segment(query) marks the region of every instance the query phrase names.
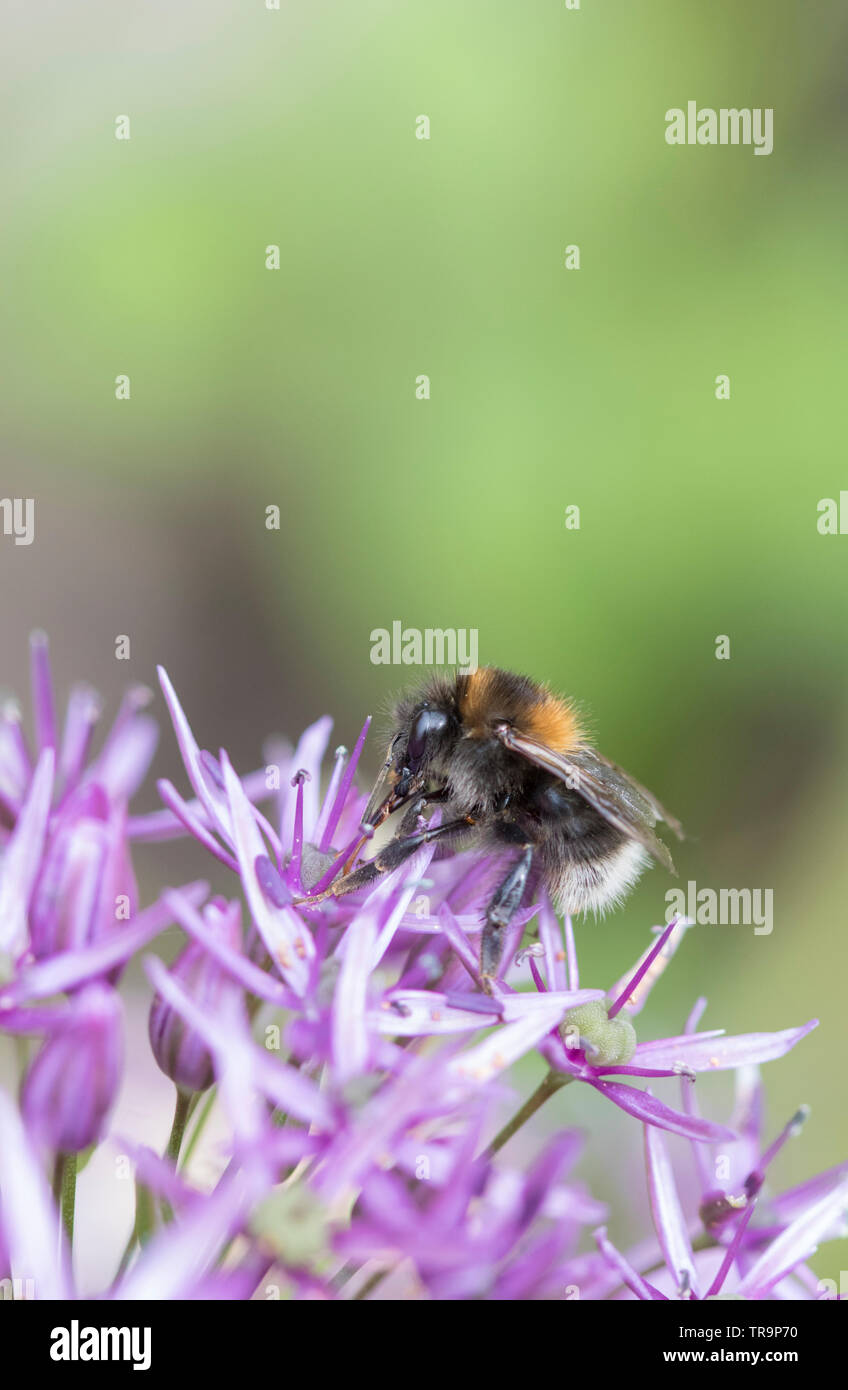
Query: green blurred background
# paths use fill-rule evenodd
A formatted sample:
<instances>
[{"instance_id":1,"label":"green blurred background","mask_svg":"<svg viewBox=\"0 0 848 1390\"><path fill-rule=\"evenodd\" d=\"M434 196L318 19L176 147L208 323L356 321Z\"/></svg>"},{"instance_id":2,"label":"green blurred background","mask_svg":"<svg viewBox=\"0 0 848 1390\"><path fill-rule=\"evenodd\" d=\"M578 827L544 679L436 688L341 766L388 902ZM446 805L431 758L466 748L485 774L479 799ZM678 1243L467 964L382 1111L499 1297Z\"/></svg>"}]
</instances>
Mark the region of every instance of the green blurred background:
<instances>
[{"instance_id":1,"label":"green blurred background","mask_svg":"<svg viewBox=\"0 0 848 1390\"><path fill-rule=\"evenodd\" d=\"M0 250L6 329L2 351L3 494L36 498L36 543L1 542L3 684L24 687L27 631L48 629L60 683L85 676L111 697L166 663L203 742L255 766L264 736L332 711L344 741L411 673L370 664L370 630L391 625L478 628L481 660L526 671L579 698L602 749L650 785L691 831L677 858L682 883L774 888L775 928L768 938L743 927L698 927L654 997L642 1033L677 1032L696 994L711 996L705 1023L734 1031L785 1027L819 1015L823 1024L793 1055L766 1068L771 1133L805 1100L814 1116L774 1169L782 1185L846 1157L845 856L847 538L817 533L817 502L848 487L844 434L847 10L838 0L673 3L477 0L244 3L81 3L7 8L2 171L9 213ZM670 883L655 869L620 913L578 934L585 981L610 984L643 947ZM774 107L774 153L666 145L665 110L698 105ZM593 1132L591 1178L600 1196L616 1189L622 1157L638 1151L638 1128L594 1096L567 1092L544 1113L546 1126L575 1119ZM702 1106L726 1114L727 1077L701 1084ZM170 849L172 876L206 867L199 849ZM172 738L165 733L156 771L177 775ZM643 1228L617 1210L610 1232L621 1241ZM846 1261L834 1246L815 1262L828 1275ZM132 661L114 660L116 635L131 635ZM115 400L117 374L131 376L131 400ZM281 506L281 531L265 530L267 505ZM730 375L731 400L715 400L717 374ZM564 247L577 243L582 268L565 270ZM139 861L150 893L156 861L149 851ZM717 635L730 636L731 660L715 660ZM116 117L130 116L131 140L115 139ZM280 270L265 269L267 245L280 245ZM581 530L564 527L568 505L581 507ZM430 400L415 399L418 375L430 376ZM431 139L414 138L420 114L430 118Z\"/></svg>"}]
</instances>

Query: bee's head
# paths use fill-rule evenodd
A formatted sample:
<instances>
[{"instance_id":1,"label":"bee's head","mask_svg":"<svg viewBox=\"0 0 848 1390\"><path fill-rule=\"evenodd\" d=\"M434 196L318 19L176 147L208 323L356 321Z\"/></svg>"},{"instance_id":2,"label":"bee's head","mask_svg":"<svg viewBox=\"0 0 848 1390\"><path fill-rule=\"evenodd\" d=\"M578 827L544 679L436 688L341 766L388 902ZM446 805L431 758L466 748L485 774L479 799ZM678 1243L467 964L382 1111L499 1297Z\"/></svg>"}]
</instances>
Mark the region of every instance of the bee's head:
<instances>
[{"instance_id":1,"label":"bee's head","mask_svg":"<svg viewBox=\"0 0 848 1390\"><path fill-rule=\"evenodd\" d=\"M432 776L445 765L459 732L459 723L453 691L444 682L436 681L422 695L402 700L394 714L394 729L385 763L377 780L363 818L363 827L373 827L425 787Z\"/></svg>"},{"instance_id":2,"label":"bee's head","mask_svg":"<svg viewBox=\"0 0 848 1390\"><path fill-rule=\"evenodd\" d=\"M456 735L456 722L451 710L424 700L413 712L407 726L405 743L401 759L406 774L413 778L425 772L427 768L441 761Z\"/></svg>"}]
</instances>

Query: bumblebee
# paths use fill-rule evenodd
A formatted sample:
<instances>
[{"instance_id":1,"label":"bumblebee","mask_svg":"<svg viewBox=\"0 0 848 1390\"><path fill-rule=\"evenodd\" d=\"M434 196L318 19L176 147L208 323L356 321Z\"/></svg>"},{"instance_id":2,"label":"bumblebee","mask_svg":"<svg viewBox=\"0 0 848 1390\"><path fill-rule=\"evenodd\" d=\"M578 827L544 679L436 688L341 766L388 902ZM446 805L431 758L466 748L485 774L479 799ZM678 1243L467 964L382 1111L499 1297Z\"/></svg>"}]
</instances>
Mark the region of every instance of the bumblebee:
<instances>
[{"instance_id":1,"label":"bumblebee","mask_svg":"<svg viewBox=\"0 0 848 1390\"><path fill-rule=\"evenodd\" d=\"M336 880L327 891L335 896L354 891L398 866L425 843L499 851L514 849L513 861L487 906L480 950L481 973L488 986L499 973L507 926L517 909L544 885L560 913L597 912L622 900L651 857L674 873L671 855L652 827L662 820L682 839L682 828L652 794L592 748L585 740L574 705L529 678L494 668L480 668L469 674L431 676L420 690L401 699L394 710L391 742L362 820L363 844L391 814L405 810L398 832L373 857ZM422 818L436 805L443 807L439 825L422 827Z\"/></svg>"}]
</instances>

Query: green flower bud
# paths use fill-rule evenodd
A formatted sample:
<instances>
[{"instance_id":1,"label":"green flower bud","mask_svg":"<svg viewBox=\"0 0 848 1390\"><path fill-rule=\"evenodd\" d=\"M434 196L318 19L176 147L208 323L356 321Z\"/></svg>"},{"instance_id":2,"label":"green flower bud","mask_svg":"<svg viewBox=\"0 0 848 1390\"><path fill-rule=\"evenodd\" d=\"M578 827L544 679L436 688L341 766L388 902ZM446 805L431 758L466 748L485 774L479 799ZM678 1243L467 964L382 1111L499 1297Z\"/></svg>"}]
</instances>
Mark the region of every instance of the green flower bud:
<instances>
[{"instance_id":1,"label":"green flower bud","mask_svg":"<svg viewBox=\"0 0 848 1390\"><path fill-rule=\"evenodd\" d=\"M586 1046L586 1060L591 1065L611 1066L627 1064L633 1057L637 1044L637 1036L632 1022L620 1014L611 1019L608 1015L614 1001L607 999L588 1002L569 1010L560 1026L560 1033L567 1047L574 1050Z\"/></svg>"}]
</instances>

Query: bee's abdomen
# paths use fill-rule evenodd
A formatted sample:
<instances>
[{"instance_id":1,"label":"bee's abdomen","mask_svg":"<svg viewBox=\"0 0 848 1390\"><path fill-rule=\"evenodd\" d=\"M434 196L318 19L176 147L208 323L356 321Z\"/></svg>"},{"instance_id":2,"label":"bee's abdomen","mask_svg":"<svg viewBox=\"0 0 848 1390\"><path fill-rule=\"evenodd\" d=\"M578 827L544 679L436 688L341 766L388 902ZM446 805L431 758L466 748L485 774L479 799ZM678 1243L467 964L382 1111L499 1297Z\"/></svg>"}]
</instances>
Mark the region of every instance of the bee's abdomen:
<instances>
[{"instance_id":1,"label":"bee's abdomen","mask_svg":"<svg viewBox=\"0 0 848 1390\"><path fill-rule=\"evenodd\" d=\"M537 841L543 876L558 909L569 914L590 910L598 912L620 901L637 880L649 857L639 844L609 822L576 791L562 784L548 784L539 791L541 815Z\"/></svg>"},{"instance_id":2,"label":"bee's abdomen","mask_svg":"<svg viewBox=\"0 0 848 1390\"><path fill-rule=\"evenodd\" d=\"M558 842L566 853L572 848L582 859L586 852L604 853L616 847L624 836L576 791L559 782L546 781L537 788L531 800L550 837Z\"/></svg>"}]
</instances>

